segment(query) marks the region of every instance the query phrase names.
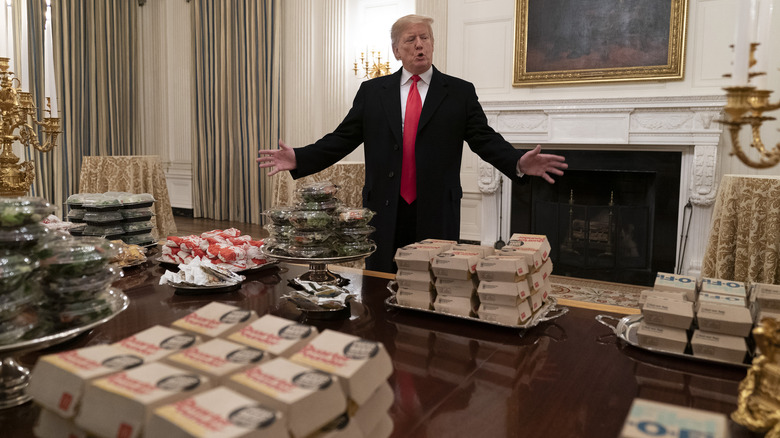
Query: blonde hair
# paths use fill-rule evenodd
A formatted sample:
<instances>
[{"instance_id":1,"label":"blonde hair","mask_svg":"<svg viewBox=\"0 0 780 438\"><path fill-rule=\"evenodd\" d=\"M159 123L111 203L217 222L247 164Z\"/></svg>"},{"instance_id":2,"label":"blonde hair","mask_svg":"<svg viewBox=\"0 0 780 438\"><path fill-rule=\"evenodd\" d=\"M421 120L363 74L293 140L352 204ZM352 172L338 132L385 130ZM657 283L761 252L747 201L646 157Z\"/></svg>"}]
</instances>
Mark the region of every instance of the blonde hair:
<instances>
[{"instance_id":1,"label":"blonde hair","mask_svg":"<svg viewBox=\"0 0 780 438\"><path fill-rule=\"evenodd\" d=\"M403 31L409 26L417 24L425 24L428 28L431 41L432 43L434 40L432 27L433 19L429 17L415 14L410 14L400 18L391 26L391 43L393 48L397 47Z\"/></svg>"}]
</instances>

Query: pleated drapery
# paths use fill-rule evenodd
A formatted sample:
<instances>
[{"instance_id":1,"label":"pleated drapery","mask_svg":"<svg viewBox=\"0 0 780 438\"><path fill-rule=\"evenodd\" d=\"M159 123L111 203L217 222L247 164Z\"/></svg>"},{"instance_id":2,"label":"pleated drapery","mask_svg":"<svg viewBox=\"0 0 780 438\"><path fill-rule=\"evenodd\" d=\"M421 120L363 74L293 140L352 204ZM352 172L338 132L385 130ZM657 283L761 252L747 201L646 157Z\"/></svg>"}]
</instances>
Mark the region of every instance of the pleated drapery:
<instances>
[{"instance_id":1,"label":"pleated drapery","mask_svg":"<svg viewBox=\"0 0 780 438\"><path fill-rule=\"evenodd\" d=\"M193 0L193 31L195 35L194 55L195 87L192 101L194 106L193 177L193 202L194 216L255 223L261 223L263 205L269 205L271 197L271 185L260 172L255 161L258 149L276 147L279 136L279 8L276 0Z\"/></svg>"}]
</instances>

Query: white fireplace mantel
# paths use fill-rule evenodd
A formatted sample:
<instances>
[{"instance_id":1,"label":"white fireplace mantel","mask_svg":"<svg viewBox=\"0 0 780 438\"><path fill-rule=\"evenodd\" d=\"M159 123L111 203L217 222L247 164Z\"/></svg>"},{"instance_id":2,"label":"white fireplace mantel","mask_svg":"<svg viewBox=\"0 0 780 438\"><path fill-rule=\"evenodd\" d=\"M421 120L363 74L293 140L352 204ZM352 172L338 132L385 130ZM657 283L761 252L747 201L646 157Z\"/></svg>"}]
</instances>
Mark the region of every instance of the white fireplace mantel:
<instances>
[{"instance_id":1,"label":"white fireplace mantel","mask_svg":"<svg viewBox=\"0 0 780 438\"><path fill-rule=\"evenodd\" d=\"M482 104L491 126L499 132L512 144L525 148L538 144L555 145L555 149L645 151L680 151L682 156L680 184L678 232L682 230L684 206L689 202L700 211L693 215L691 230L695 230L688 238L682 270L696 275L700 267L708 235L711 208L717 192L717 149L723 130L718 122L726 99L722 95L695 96L547 100L541 101L487 101ZM482 217L493 217L501 204L501 230L488 226L483 227L482 244L489 244L509 234L511 195L510 190L499 190L497 180L502 176L485 163L480 162L478 185L482 193ZM506 177L502 187L512 187ZM483 221L490 225L496 221ZM680 250L678 241L678 260Z\"/></svg>"}]
</instances>

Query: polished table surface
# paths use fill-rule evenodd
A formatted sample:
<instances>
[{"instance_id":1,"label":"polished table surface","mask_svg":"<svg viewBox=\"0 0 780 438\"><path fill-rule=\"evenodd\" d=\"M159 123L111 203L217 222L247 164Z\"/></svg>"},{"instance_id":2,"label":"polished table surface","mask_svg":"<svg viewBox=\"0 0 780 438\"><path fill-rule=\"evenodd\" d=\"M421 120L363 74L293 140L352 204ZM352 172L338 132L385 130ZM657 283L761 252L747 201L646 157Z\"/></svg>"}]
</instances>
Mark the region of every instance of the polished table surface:
<instances>
[{"instance_id":1,"label":"polished table surface","mask_svg":"<svg viewBox=\"0 0 780 438\"><path fill-rule=\"evenodd\" d=\"M157 284L165 268L152 261L130 270L115 284L131 298L129 307L107 323L79 337L41 352L48 353L91 345L114 342L155 324L167 325L214 300L254 310L259 314L272 313L322 328L328 328L383 342L393 359L394 372L389 381L396 395L390 414L394 422L393 437L617 437L633 400L638 397L728 414L735 409L737 387L747 369L668 357L621 344L610 330L596 321L595 316L605 311L570 306L568 314L524 331L388 306L383 302L389 296L387 275L331 266L350 282L346 287L357 295L351 318L337 321L308 320L295 309L280 303L280 296L291 290L286 281L306 272L307 266L282 264L249 274L240 291L223 294L178 296L170 286ZM39 408L30 403L19 407L0 410L0 437L29 438ZM21 363L32 367L40 352L21 356ZM743 427L731 422L733 436L751 436Z\"/></svg>"}]
</instances>

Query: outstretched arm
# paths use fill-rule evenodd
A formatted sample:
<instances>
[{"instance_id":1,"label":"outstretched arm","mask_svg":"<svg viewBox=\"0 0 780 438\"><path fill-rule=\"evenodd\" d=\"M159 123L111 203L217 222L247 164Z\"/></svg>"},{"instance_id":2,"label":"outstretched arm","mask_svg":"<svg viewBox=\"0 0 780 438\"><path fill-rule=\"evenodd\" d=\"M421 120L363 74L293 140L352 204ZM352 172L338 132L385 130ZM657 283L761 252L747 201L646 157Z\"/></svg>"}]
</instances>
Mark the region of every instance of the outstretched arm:
<instances>
[{"instance_id":1,"label":"outstretched arm","mask_svg":"<svg viewBox=\"0 0 780 438\"><path fill-rule=\"evenodd\" d=\"M559 155L549 154L541 154L541 145L537 145L534 149L527 152L518 160L517 166L520 172L527 175L539 176L545 179L548 183L553 184L555 181L549 174L560 176L563 175L563 170L567 169L568 165L565 161L565 157Z\"/></svg>"},{"instance_id":2,"label":"outstretched arm","mask_svg":"<svg viewBox=\"0 0 780 438\"><path fill-rule=\"evenodd\" d=\"M281 171L292 170L297 168L297 163L295 153L293 149L289 147L280 139L279 142L279 149L275 150L259 150L258 153L260 155L256 160L260 168L273 168L269 171L268 176L271 176Z\"/></svg>"}]
</instances>

